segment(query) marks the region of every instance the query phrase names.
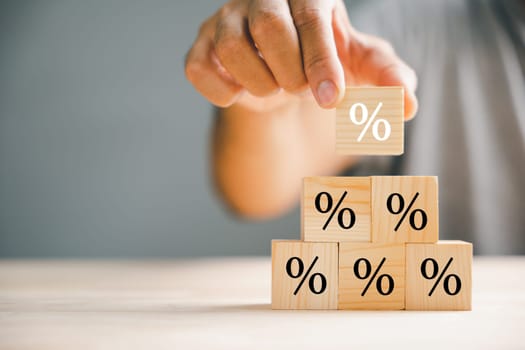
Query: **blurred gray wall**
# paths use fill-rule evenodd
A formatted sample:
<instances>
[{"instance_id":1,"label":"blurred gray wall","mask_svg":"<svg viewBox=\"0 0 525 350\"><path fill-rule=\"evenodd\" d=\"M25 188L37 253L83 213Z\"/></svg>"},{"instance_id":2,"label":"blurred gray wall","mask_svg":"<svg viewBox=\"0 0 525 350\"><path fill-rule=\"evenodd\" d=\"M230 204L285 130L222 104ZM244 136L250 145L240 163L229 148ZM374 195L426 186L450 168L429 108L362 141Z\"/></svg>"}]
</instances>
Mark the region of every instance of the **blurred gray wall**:
<instances>
[{"instance_id":1,"label":"blurred gray wall","mask_svg":"<svg viewBox=\"0 0 525 350\"><path fill-rule=\"evenodd\" d=\"M268 254L271 238L299 238L299 218L297 209L287 217L268 223L238 222L228 216L209 184L207 153L211 108L185 80L183 72L184 55L191 44L201 21L215 11L222 1L201 0L197 1L4 1L0 1L0 257L134 257Z\"/></svg>"}]
</instances>

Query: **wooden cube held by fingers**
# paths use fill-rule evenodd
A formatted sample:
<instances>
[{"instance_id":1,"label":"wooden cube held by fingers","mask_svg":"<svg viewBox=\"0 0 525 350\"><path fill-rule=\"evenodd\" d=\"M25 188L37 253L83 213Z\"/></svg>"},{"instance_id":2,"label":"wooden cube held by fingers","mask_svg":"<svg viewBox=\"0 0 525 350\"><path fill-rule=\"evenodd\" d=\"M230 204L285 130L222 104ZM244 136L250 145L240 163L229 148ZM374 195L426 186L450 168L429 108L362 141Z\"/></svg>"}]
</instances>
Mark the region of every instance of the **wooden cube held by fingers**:
<instances>
[{"instance_id":1,"label":"wooden cube held by fingers","mask_svg":"<svg viewBox=\"0 0 525 350\"><path fill-rule=\"evenodd\" d=\"M343 100L336 108L336 152L340 154L353 155L401 155L404 151L404 92L403 87L348 87Z\"/></svg>"}]
</instances>

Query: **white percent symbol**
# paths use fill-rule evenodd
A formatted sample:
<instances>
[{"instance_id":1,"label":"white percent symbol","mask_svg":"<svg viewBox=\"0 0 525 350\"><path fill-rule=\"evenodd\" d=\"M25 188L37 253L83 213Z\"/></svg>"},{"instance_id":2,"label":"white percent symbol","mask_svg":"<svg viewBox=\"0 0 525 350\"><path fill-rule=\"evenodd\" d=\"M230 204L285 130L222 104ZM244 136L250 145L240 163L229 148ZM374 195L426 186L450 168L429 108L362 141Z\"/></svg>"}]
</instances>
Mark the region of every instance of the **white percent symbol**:
<instances>
[{"instance_id":1,"label":"white percent symbol","mask_svg":"<svg viewBox=\"0 0 525 350\"><path fill-rule=\"evenodd\" d=\"M358 142L361 142L367 131L372 124L372 134L374 138L378 141L385 141L390 137L391 133L391 125L387 120L383 119L379 119L375 120L376 117L383 104L380 101L370 117L368 117L368 110L366 106L362 103L356 103L352 105L349 111L349 115L350 121L354 124L359 126L365 124L359 135L357 139ZM379 128L380 124L384 124L384 129L383 136L379 135ZM357 118L357 108L361 108L361 118L359 121Z\"/></svg>"}]
</instances>

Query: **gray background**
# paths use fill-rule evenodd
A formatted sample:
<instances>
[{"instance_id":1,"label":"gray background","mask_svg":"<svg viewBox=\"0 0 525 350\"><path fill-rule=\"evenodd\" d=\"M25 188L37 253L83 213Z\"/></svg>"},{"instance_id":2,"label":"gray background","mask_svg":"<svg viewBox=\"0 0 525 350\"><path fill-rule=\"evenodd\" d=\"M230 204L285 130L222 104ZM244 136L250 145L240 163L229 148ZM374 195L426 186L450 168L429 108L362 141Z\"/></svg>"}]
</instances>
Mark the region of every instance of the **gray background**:
<instances>
[{"instance_id":1,"label":"gray background","mask_svg":"<svg viewBox=\"0 0 525 350\"><path fill-rule=\"evenodd\" d=\"M223 1L47 1L0 1L0 257L171 256L269 254L270 238L299 238L299 219L298 210L276 221L261 223L236 221L222 208L209 183L207 153L211 108L184 79L183 60L201 21L212 13Z\"/></svg>"}]
</instances>

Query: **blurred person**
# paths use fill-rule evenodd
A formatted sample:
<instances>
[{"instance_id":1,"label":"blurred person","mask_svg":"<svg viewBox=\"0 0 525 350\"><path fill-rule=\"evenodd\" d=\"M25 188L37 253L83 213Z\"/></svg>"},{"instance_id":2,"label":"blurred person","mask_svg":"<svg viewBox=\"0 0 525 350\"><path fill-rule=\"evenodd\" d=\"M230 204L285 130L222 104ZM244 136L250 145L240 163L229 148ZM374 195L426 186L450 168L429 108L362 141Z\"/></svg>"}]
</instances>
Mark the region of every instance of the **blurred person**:
<instances>
[{"instance_id":1,"label":"blurred person","mask_svg":"<svg viewBox=\"0 0 525 350\"><path fill-rule=\"evenodd\" d=\"M294 206L300 196L302 177L318 175L438 175L440 190L440 238L472 240L476 254L525 254L525 0L402 1L367 1L345 4L338 0L234 0L227 3L203 23L186 59L186 75L195 88L218 109L214 122L212 145L213 177L223 199L233 211L244 217L266 219L281 215ZM405 116L408 121L417 113L418 117L406 125L405 155L397 157L344 157L335 154L335 114L332 110L343 97L345 87L354 85L403 86L405 90Z\"/></svg>"}]
</instances>

